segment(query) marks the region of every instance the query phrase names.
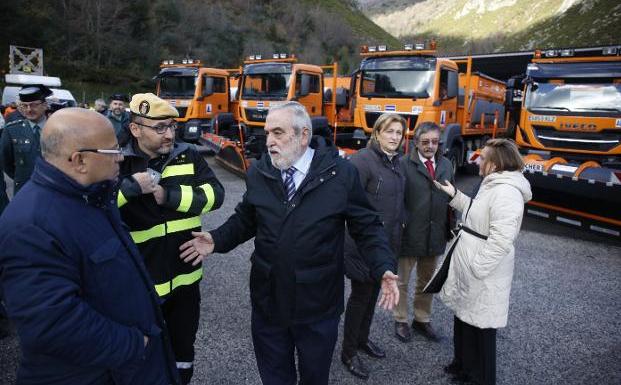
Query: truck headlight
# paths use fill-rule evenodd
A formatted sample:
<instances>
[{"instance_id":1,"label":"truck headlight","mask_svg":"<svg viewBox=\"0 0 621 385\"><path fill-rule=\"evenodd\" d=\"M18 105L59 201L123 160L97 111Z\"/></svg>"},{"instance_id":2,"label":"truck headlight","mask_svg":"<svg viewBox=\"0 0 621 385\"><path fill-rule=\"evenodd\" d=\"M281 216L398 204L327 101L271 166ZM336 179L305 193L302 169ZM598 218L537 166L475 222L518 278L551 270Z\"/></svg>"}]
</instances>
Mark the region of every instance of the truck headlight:
<instances>
[{"instance_id":1,"label":"truck headlight","mask_svg":"<svg viewBox=\"0 0 621 385\"><path fill-rule=\"evenodd\" d=\"M198 127L196 126L188 126L187 128L187 132L193 134L198 132Z\"/></svg>"}]
</instances>

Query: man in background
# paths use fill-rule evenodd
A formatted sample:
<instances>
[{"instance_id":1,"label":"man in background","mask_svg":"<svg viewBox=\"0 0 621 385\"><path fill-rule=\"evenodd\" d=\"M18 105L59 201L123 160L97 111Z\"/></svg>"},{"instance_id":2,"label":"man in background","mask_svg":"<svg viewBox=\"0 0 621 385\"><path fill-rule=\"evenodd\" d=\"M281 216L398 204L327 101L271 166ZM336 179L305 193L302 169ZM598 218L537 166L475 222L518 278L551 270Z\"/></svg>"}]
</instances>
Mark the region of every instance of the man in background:
<instances>
[{"instance_id":1,"label":"man in background","mask_svg":"<svg viewBox=\"0 0 621 385\"><path fill-rule=\"evenodd\" d=\"M40 157L40 139L41 131L46 124L48 105L46 97L52 95L52 91L44 85L30 85L22 87L19 93L19 103L18 107L24 118L6 124L0 141L2 165L4 171L14 182L14 193L15 195L29 178L33 171L36 159Z\"/></svg>"},{"instance_id":2,"label":"man in background","mask_svg":"<svg viewBox=\"0 0 621 385\"><path fill-rule=\"evenodd\" d=\"M130 137L129 129L130 117L129 113L125 109L125 105L128 101L127 95L122 94L115 94L110 97L109 108L106 115L112 124L115 131L115 134L121 146L123 146L129 141Z\"/></svg>"},{"instance_id":3,"label":"man in background","mask_svg":"<svg viewBox=\"0 0 621 385\"><path fill-rule=\"evenodd\" d=\"M99 113L105 115L107 115L107 112L108 108L106 103L104 99L99 98L95 100L94 105L94 110Z\"/></svg>"}]
</instances>

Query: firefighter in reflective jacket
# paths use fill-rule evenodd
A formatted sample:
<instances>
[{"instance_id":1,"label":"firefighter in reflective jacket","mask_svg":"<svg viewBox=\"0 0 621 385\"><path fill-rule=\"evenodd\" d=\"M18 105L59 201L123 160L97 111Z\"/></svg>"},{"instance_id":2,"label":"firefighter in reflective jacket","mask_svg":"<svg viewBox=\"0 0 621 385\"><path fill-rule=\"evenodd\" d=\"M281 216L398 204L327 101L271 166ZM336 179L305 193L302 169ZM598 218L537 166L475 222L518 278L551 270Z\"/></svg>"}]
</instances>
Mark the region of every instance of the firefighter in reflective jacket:
<instances>
[{"instance_id":1,"label":"firefighter in reflective jacket","mask_svg":"<svg viewBox=\"0 0 621 385\"><path fill-rule=\"evenodd\" d=\"M122 149L125 159L121 166L121 184L117 202L123 219L130 229L130 234L142 253L158 294L163 300L162 309L169 331L182 383L189 384L193 371L194 343L199 321L200 290L199 285L202 275L200 259L185 261L179 258L179 245L192 238L191 231L201 231L201 214L217 209L223 202L224 190L205 160L190 144L174 142L176 125L173 119L178 116L177 110L165 101L152 94L135 94L130 103L132 119L130 126L132 140Z\"/></svg>"}]
</instances>

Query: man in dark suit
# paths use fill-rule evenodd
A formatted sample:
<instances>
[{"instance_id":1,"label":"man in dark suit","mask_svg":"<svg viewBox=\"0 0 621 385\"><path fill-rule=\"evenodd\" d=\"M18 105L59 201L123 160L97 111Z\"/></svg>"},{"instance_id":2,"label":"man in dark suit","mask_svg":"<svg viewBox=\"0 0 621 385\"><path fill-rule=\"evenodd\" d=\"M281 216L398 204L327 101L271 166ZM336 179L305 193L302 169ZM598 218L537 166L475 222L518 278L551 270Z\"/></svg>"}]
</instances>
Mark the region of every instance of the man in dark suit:
<instances>
[{"instance_id":1,"label":"man in dark suit","mask_svg":"<svg viewBox=\"0 0 621 385\"><path fill-rule=\"evenodd\" d=\"M265 128L268 155L255 162L247 173L247 190L235 213L219 228L209 233L195 233L196 238L181 246L181 257L187 260L200 260L211 252L227 252L255 236L250 282L252 309L252 337L259 372L264 385L295 384L297 380L294 352L297 352L300 384L311 385L327 384L332 356L337 337L339 320L344 307L343 249L345 224L369 265L373 279L381 281L382 291L380 304L389 309L399 302L393 255L378 215L367 200L356 170L350 163L339 157L337 149L320 137L312 137L311 121L304 107L295 101L270 109Z\"/></svg>"},{"instance_id":2,"label":"man in dark suit","mask_svg":"<svg viewBox=\"0 0 621 385\"><path fill-rule=\"evenodd\" d=\"M435 187L433 180L454 182L453 168L449 160L438 153L441 128L433 122L422 122L417 127L415 133L415 150L401 160L401 165L406 177L405 197L406 225L402 239L399 260L399 288L402 301L394 310L395 326L395 333L398 339L408 343L411 339L410 325L408 323L408 306L407 293L411 272L416 268L416 280L413 304L414 314L411 329L432 341L439 342L439 337L430 324L433 294L422 293L423 289L432 277L438 259L444 252L447 241L447 223L450 198Z\"/></svg>"}]
</instances>

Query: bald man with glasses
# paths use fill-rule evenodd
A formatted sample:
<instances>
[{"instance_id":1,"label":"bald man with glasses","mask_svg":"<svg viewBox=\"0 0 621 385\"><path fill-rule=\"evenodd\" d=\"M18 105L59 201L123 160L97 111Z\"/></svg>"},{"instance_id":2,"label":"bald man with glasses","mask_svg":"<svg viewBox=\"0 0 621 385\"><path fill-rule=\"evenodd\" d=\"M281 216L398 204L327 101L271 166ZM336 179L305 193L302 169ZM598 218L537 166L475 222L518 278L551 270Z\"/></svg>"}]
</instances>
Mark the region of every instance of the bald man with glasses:
<instances>
[{"instance_id":1,"label":"bald man with glasses","mask_svg":"<svg viewBox=\"0 0 621 385\"><path fill-rule=\"evenodd\" d=\"M177 367L183 384L189 383L193 373L194 363L194 343L199 322L200 306L200 291L199 284L202 277L202 267L200 260L186 262L179 258L178 247L192 238L191 232L201 230L201 215L220 207L224 198L224 190L204 159L195 149L193 145L175 142L177 110L168 103L151 93L134 95L130 103L132 121L129 126L132 138L123 149L124 161L121 166L122 181L118 201L122 217L130 229L130 233L145 259L145 263L154 282L156 291L162 300L162 309L170 334Z\"/></svg>"},{"instance_id":2,"label":"bald man with glasses","mask_svg":"<svg viewBox=\"0 0 621 385\"><path fill-rule=\"evenodd\" d=\"M52 114L43 131L41 142L42 158L38 159L31 178L8 206L0 219L0 283L9 317L17 327L22 354L16 384L106 385L110 384L165 385L178 383L177 373L157 295L139 252L122 223L115 201L119 164L123 159L111 124L102 114L79 108L67 108Z\"/></svg>"}]
</instances>

